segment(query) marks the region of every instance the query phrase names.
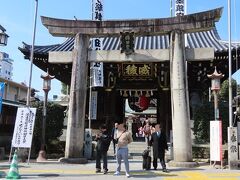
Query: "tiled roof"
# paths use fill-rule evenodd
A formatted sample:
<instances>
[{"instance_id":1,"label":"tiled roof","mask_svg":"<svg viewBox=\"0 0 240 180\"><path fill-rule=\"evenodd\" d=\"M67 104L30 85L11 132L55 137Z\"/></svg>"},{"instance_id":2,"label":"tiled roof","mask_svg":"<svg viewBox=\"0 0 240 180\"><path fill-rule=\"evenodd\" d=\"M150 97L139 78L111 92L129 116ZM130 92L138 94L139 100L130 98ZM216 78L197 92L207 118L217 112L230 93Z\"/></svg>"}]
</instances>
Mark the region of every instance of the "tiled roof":
<instances>
[{"instance_id":1,"label":"tiled roof","mask_svg":"<svg viewBox=\"0 0 240 180\"><path fill-rule=\"evenodd\" d=\"M224 52L228 51L228 42L225 42L221 40L217 32L216 28L213 29L213 30L201 32L189 33L187 35L187 47L192 48L198 48L213 47L215 50L215 52ZM169 46L169 36L167 35L160 35L156 36L147 36L135 37L135 49L167 49ZM47 46L35 46L34 51L37 54L43 54L47 55L49 51L72 51L74 46L74 37L66 39L62 44L51 45ZM120 50L120 37L105 37L103 40L103 50ZM24 43L24 47L19 49L31 50L30 49L31 46ZM233 48L239 47L240 43L234 43L233 42L232 47Z\"/></svg>"}]
</instances>

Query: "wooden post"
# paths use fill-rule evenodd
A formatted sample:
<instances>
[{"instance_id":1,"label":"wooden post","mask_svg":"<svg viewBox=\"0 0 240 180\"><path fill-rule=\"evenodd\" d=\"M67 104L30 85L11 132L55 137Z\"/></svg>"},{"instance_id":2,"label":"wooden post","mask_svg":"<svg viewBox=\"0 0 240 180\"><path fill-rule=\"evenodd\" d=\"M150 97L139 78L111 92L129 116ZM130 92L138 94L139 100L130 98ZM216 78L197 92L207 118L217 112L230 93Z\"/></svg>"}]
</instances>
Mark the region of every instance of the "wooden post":
<instances>
[{"instance_id":1,"label":"wooden post","mask_svg":"<svg viewBox=\"0 0 240 180\"><path fill-rule=\"evenodd\" d=\"M83 157L84 130L85 114L86 99L87 87L87 75L88 71L87 64L87 58L89 42L89 36L85 35L77 34L75 40L75 44L73 52L73 62L72 69L71 86L70 93L69 112L67 130L66 141L65 154L65 158L78 158Z\"/></svg>"}]
</instances>

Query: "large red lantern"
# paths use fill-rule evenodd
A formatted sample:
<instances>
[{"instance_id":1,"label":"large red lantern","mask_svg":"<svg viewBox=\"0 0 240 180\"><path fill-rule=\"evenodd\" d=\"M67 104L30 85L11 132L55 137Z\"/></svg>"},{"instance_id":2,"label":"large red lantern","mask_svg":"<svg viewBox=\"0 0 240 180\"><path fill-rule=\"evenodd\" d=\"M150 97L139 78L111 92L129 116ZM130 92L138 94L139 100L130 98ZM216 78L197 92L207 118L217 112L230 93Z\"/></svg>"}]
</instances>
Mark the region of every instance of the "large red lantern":
<instances>
[{"instance_id":1,"label":"large red lantern","mask_svg":"<svg viewBox=\"0 0 240 180\"><path fill-rule=\"evenodd\" d=\"M130 108L136 112L141 112L147 109L148 109L150 102L149 98L143 95L142 95L138 97L129 97L128 99Z\"/></svg>"}]
</instances>

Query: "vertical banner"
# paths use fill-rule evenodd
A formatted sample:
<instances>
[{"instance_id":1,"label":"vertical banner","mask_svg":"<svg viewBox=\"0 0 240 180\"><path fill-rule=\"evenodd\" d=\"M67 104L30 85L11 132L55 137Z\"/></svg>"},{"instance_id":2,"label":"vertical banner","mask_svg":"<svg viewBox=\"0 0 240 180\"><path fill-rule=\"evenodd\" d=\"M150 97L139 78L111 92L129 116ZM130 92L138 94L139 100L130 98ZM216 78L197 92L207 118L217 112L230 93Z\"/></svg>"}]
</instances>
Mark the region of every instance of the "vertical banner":
<instances>
[{"instance_id":1,"label":"vertical banner","mask_svg":"<svg viewBox=\"0 0 240 180\"><path fill-rule=\"evenodd\" d=\"M0 114L2 111L2 104L4 93L5 83L4 82L0 82Z\"/></svg>"},{"instance_id":2,"label":"vertical banner","mask_svg":"<svg viewBox=\"0 0 240 180\"><path fill-rule=\"evenodd\" d=\"M94 62L92 63L91 64L91 70L90 68L91 76L90 78L91 82L91 87L102 87L104 86L103 81L104 76L103 75L103 63L101 62ZM103 0L93 0L93 20L102 21L103 15ZM95 50L102 50L103 42L103 38L92 38L92 49Z\"/></svg>"},{"instance_id":3,"label":"vertical banner","mask_svg":"<svg viewBox=\"0 0 240 180\"><path fill-rule=\"evenodd\" d=\"M176 0L175 5L175 16L183 16L184 14L184 0Z\"/></svg>"},{"instance_id":4,"label":"vertical banner","mask_svg":"<svg viewBox=\"0 0 240 180\"><path fill-rule=\"evenodd\" d=\"M222 161L222 121L210 121L210 161Z\"/></svg>"},{"instance_id":5,"label":"vertical banner","mask_svg":"<svg viewBox=\"0 0 240 180\"><path fill-rule=\"evenodd\" d=\"M91 74L90 73L91 78L90 76L91 87L103 87L103 63L101 62L94 62L92 63L91 64L90 70Z\"/></svg>"},{"instance_id":6,"label":"vertical banner","mask_svg":"<svg viewBox=\"0 0 240 180\"><path fill-rule=\"evenodd\" d=\"M96 120L97 118L97 94L98 96L97 91L92 91L91 100L91 109L90 109L91 111L90 116L91 114L90 118L93 120Z\"/></svg>"},{"instance_id":7,"label":"vertical banner","mask_svg":"<svg viewBox=\"0 0 240 180\"><path fill-rule=\"evenodd\" d=\"M33 133L35 120L36 112L36 108L18 108L17 113L14 130L12 141L12 147L16 147L31 148Z\"/></svg>"}]
</instances>

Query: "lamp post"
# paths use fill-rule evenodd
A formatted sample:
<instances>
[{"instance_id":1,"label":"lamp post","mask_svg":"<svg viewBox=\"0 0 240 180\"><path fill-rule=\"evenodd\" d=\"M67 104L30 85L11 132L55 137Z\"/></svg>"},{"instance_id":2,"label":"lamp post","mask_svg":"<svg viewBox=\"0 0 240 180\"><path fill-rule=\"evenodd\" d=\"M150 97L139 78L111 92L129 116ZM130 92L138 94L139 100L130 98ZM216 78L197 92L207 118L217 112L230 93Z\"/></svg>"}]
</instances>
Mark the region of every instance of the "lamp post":
<instances>
[{"instance_id":1,"label":"lamp post","mask_svg":"<svg viewBox=\"0 0 240 180\"><path fill-rule=\"evenodd\" d=\"M0 45L6 46L7 44L8 37L10 37L4 32L6 31L5 28L3 28L0 24Z\"/></svg>"},{"instance_id":2,"label":"lamp post","mask_svg":"<svg viewBox=\"0 0 240 180\"><path fill-rule=\"evenodd\" d=\"M216 68L215 66L215 70L213 74L209 75L207 75L211 80L211 90L213 91L214 99L214 116L215 121L218 120L219 120L219 115L218 100L218 93L220 89L220 79L224 77L225 76L221 73L218 73L216 69Z\"/></svg>"},{"instance_id":3,"label":"lamp post","mask_svg":"<svg viewBox=\"0 0 240 180\"><path fill-rule=\"evenodd\" d=\"M220 89L220 79L224 77L225 76L221 73L218 73L215 65L215 69L213 73L214 74L207 75L211 80L211 90L213 91L214 99L214 119L217 124L218 122L219 134L215 133L212 134L212 130L210 133L210 149L214 149L217 154L217 152L223 153L221 152L222 146L222 134L221 123L222 123L219 117L218 97L218 93ZM217 138L219 138L219 151L217 151L217 146L214 147L213 142L214 144L213 139L214 137ZM220 155L221 166L222 168L222 159ZM215 166L216 162L215 160L213 166ZM211 129L213 128L210 123ZM211 154L210 157L212 154L211 152ZM211 164L211 161L210 162Z\"/></svg>"},{"instance_id":4,"label":"lamp post","mask_svg":"<svg viewBox=\"0 0 240 180\"><path fill-rule=\"evenodd\" d=\"M41 77L43 80L43 90L45 94L44 98L43 111L42 128L41 144L41 148L39 152L39 154L37 158L37 162L46 161L46 157L45 146L46 145L45 140L45 136L46 120L47 103L48 95L48 93L51 89L51 80L55 77L50 75L49 76L48 70L46 75L41 75Z\"/></svg>"}]
</instances>

